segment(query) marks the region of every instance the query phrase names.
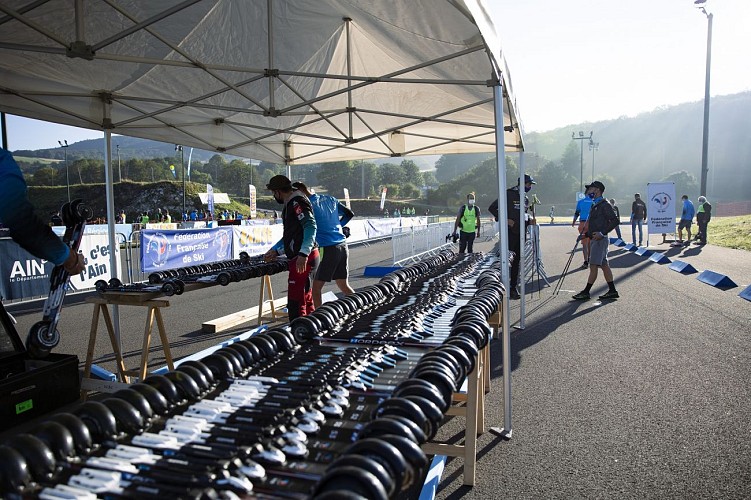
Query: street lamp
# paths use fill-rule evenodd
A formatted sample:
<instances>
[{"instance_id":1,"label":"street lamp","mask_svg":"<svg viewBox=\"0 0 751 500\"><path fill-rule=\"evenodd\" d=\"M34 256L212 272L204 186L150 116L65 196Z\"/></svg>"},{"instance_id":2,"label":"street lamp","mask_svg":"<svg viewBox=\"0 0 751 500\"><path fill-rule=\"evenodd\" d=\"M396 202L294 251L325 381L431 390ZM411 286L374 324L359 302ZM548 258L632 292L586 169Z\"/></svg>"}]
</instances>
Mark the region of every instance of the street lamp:
<instances>
[{"instance_id":1,"label":"street lamp","mask_svg":"<svg viewBox=\"0 0 751 500\"><path fill-rule=\"evenodd\" d=\"M69 146L66 139L62 141L58 140L59 145L64 149L64 161L66 169L66 179L67 191L68 203L72 202L71 201L70 189L69 174L69 169L67 159L67 149Z\"/></svg>"},{"instance_id":2,"label":"street lamp","mask_svg":"<svg viewBox=\"0 0 751 500\"><path fill-rule=\"evenodd\" d=\"M118 165L119 181L122 182L121 165L120 152L120 148L119 144L117 145L116 146L118 162Z\"/></svg>"},{"instance_id":3,"label":"street lamp","mask_svg":"<svg viewBox=\"0 0 751 500\"><path fill-rule=\"evenodd\" d=\"M710 89L711 51L713 14L707 12L704 6L707 0L695 0L695 4L700 11L707 17L707 38L706 61L705 86L704 107L703 135L702 144L702 159L700 189L700 195L706 196L708 165L708 145L709 123Z\"/></svg>"},{"instance_id":4,"label":"street lamp","mask_svg":"<svg viewBox=\"0 0 751 500\"><path fill-rule=\"evenodd\" d=\"M580 140L580 177L581 191L584 192L583 171L583 141L588 139L591 143L593 133L594 132L590 131L589 136L585 136L585 134L583 131L579 131L577 137L576 133L572 132L572 140Z\"/></svg>"},{"instance_id":5,"label":"street lamp","mask_svg":"<svg viewBox=\"0 0 751 500\"><path fill-rule=\"evenodd\" d=\"M595 152L599 150L599 142L595 142L591 140L590 139L589 146L589 150L592 151L592 176L591 180L594 181L595 179Z\"/></svg>"},{"instance_id":6,"label":"street lamp","mask_svg":"<svg viewBox=\"0 0 751 500\"><path fill-rule=\"evenodd\" d=\"M186 186L185 173L184 156L183 145L175 145L175 151L179 151L181 154L182 177L183 191L183 204L182 213L186 213Z\"/></svg>"}]
</instances>

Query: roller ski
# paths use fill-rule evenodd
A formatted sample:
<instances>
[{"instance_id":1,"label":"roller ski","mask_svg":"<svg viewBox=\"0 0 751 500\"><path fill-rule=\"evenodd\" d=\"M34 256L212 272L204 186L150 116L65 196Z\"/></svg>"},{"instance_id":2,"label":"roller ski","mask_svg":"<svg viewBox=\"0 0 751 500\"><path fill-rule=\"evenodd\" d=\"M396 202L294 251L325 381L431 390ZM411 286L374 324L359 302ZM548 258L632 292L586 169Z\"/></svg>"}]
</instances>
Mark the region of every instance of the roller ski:
<instances>
[{"instance_id":1,"label":"roller ski","mask_svg":"<svg viewBox=\"0 0 751 500\"><path fill-rule=\"evenodd\" d=\"M43 308L43 319L32 326L26 340L26 350L31 358L45 358L59 342L60 336L57 327L65 296L69 286L70 274L65 270L63 265L57 265L52 270L50 282L50 291ZM70 247L70 252L77 253L80 246L86 224L93 216L93 210L79 199L78 199L66 204L61 207L61 216L66 228L63 238L63 242Z\"/></svg>"}]
</instances>

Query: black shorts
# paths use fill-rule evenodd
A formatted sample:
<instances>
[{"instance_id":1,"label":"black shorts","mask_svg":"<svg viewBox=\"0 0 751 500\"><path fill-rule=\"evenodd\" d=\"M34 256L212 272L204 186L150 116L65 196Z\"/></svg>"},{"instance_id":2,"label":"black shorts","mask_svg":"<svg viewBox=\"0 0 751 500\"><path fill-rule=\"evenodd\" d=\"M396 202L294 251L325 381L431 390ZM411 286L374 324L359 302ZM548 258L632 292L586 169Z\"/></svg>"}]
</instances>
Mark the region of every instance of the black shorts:
<instances>
[{"instance_id":1,"label":"black shorts","mask_svg":"<svg viewBox=\"0 0 751 500\"><path fill-rule=\"evenodd\" d=\"M692 222L691 220L681 219L679 222L678 228L679 230L686 229L690 231L691 229Z\"/></svg>"},{"instance_id":2,"label":"black shorts","mask_svg":"<svg viewBox=\"0 0 751 500\"><path fill-rule=\"evenodd\" d=\"M348 279L348 248L346 243L342 243L338 245L322 247L320 250L322 254L322 258L319 265L314 279L320 281L329 282L333 280L344 279Z\"/></svg>"}]
</instances>

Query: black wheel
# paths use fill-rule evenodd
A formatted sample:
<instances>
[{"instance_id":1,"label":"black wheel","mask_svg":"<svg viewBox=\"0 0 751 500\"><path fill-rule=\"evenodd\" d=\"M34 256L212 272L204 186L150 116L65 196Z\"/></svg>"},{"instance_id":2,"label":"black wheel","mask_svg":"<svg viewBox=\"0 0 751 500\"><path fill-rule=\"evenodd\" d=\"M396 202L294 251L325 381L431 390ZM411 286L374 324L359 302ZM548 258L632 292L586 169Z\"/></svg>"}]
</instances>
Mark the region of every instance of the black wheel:
<instances>
[{"instance_id":1,"label":"black wheel","mask_svg":"<svg viewBox=\"0 0 751 500\"><path fill-rule=\"evenodd\" d=\"M217 276L216 281L219 284L223 286L227 286L232 280L231 276L228 272L224 271L226 272L222 272Z\"/></svg>"},{"instance_id":2,"label":"black wheel","mask_svg":"<svg viewBox=\"0 0 751 500\"><path fill-rule=\"evenodd\" d=\"M173 283L175 287L175 294L177 295L181 295L184 293L185 289L185 284L182 280L178 279L174 279Z\"/></svg>"},{"instance_id":3,"label":"black wheel","mask_svg":"<svg viewBox=\"0 0 751 500\"><path fill-rule=\"evenodd\" d=\"M290 323L290 327L295 340L299 343L305 342L311 339L317 335L319 330L319 325L317 325L315 321L308 316L303 316L296 318Z\"/></svg>"},{"instance_id":4,"label":"black wheel","mask_svg":"<svg viewBox=\"0 0 751 500\"><path fill-rule=\"evenodd\" d=\"M170 296L174 295L176 291L176 289L175 285L171 282L167 282L162 285L161 290L165 295Z\"/></svg>"},{"instance_id":5,"label":"black wheel","mask_svg":"<svg viewBox=\"0 0 751 500\"><path fill-rule=\"evenodd\" d=\"M60 337L58 330L50 331L48 322L40 321L33 325L27 338L26 344L26 348L31 358L43 358L47 356L54 347L58 345Z\"/></svg>"},{"instance_id":6,"label":"black wheel","mask_svg":"<svg viewBox=\"0 0 751 500\"><path fill-rule=\"evenodd\" d=\"M95 283L95 289L100 293L106 292L108 287L109 286L107 281L103 280L97 280Z\"/></svg>"},{"instance_id":7,"label":"black wheel","mask_svg":"<svg viewBox=\"0 0 751 500\"><path fill-rule=\"evenodd\" d=\"M108 283L109 283L110 287L117 288L122 287L123 285L123 283L117 278L111 278Z\"/></svg>"},{"instance_id":8,"label":"black wheel","mask_svg":"<svg viewBox=\"0 0 751 500\"><path fill-rule=\"evenodd\" d=\"M91 207L83 203L79 203L75 208L75 215L79 218L79 222L88 221L93 218L93 211Z\"/></svg>"}]
</instances>

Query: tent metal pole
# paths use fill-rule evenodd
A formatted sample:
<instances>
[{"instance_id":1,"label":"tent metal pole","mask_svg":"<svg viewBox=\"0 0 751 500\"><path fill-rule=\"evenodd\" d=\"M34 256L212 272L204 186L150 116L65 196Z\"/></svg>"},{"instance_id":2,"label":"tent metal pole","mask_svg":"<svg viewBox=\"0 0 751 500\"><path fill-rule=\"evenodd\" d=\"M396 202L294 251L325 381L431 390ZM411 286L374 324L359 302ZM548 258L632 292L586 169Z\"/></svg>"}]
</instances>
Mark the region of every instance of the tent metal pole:
<instances>
[{"instance_id":1,"label":"tent metal pole","mask_svg":"<svg viewBox=\"0 0 751 500\"><path fill-rule=\"evenodd\" d=\"M267 39L268 47L268 66L269 70L274 70L274 62L273 29L272 10L273 0L267 0L267 29L268 35ZM274 76L270 74L268 77L269 101L269 110L275 110L274 87Z\"/></svg>"},{"instance_id":2,"label":"tent metal pole","mask_svg":"<svg viewBox=\"0 0 751 500\"><path fill-rule=\"evenodd\" d=\"M498 177L498 201L500 256L502 279L506 292L503 297L502 340L503 392L504 412L504 424L502 428L492 427L490 430L506 439L511 439L512 435L511 420L511 381L510 358L510 331L508 314L509 306L509 288L510 284L509 263L509 247L507 225L508 213L507 206L506 183L505 145L504 128L503 93L502 75L499 75L498 84L494 86L494 103L496 130L496 154Z\"/></svg>"},{"instance_id":3,"label":"tent metal pole","mask_svg":"<svg viewBox=\"0 0 751 500\"><path fill-rule=\"evenodd\" d=\"M525 250L526 228L526 203L525 184L520 183L525 175L525 160L524 151L519 151L519 190L520 202L519 219L517 222L519 225L519 249L519 277L518 281L520 288L520 319L518 329L525 329L525 324L526 307L525 298L525 288L526 281L524 273L526 262Z\"/></svg>"},{"instance_id":4,"label":"tent metal pole","mask_svg":"<svg viewBox=\"0 0 751 500\"><path fill-rule=\"evenodd\" d=\"M120 257L119 244L116 237L115 228L114 187L114 176L112 162L112 155L111 132L108 128L104 133L105 145L104 155L105 161L105 180L106 202L106 212L108 231L108 238L110 249L110 255L109 264L112 278L119 278L118 265ZM115 337L119 346L121 346L120 324L119 317L119 305L113 305L113 322ZM110 108L110 104L105 102L105 122L109 121Z\"/></svg>"}]
</instances>

